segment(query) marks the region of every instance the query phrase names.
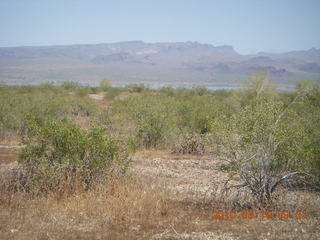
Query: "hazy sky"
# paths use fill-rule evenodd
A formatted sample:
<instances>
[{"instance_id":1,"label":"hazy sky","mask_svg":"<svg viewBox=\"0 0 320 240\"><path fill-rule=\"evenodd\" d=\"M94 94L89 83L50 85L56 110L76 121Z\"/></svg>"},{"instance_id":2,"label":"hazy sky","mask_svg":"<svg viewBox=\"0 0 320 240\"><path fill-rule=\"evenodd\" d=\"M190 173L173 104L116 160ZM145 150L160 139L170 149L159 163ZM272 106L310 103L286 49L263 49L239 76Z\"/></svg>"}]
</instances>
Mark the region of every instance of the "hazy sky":
<instances>
[{"instance_id":1,"label":"hazy sky","mask_svg":"<svg viewBox=\"0 0 320 240\"><path fill-rule=\"evenodd\" d=\"M30 45L57 45L66 44L114 42L136 40L142 40L146 42L181 41L197 41L201 43L210 43L214 45L232 45L239 53L254 53L260 51L269 51L278 52L302 49L308 49L312 47L320 48L320 0L126 0L116 0L112 1L106 0L0 0L0 47Z\"/></svg>"}]
</instances>

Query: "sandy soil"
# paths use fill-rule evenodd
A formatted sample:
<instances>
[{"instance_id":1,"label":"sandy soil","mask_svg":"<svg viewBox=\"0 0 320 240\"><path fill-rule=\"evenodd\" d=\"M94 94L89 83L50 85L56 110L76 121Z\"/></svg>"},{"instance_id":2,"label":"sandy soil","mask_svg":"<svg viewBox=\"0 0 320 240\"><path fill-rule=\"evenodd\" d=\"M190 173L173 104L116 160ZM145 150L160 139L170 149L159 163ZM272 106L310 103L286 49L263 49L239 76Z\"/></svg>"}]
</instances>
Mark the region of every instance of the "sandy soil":
<instances>
[{"instance_id":1,"label":"sandy soil","mask_svg":"<svg viewBox=\"0 0 320 240\"><path fill-rule=\"evenodd\" d=\"M133 158L132 172L138 176L156 179L158 180L150 182L158 182L162 184L165 184L166 188L171 190L178 195L176 196L200 199L205 199L210 198L213 192L220 191L224 184L228 179L227 174L221 171L220 168L222 161L209 156L199 156L177 155L164 152L150 152L146 151L137 153Z\"/></svg>"}]
</instances>

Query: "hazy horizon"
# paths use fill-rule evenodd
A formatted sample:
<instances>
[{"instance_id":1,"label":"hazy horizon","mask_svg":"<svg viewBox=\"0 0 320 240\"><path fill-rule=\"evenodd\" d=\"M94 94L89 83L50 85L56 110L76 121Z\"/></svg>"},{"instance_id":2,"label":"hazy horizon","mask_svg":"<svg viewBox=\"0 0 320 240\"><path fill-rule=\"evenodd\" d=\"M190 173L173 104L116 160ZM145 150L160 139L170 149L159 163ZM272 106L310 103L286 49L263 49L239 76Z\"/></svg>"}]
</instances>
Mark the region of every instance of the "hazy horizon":
<instances>
[{"instance_id":1,"label":"hazy horizon","mask_svg":"<svg viewBox=\"0 0 320 240\"><path fill-rule=\"evenodd\" d=\"M277 54L289 52L300 51L307 51L314 48L316 49L320 49L320 47L312 47L304 49L294 49L286 51L282 51L264 50L262 49L255 52L247 53L242 53L237 50L234 46L225 44L218 45L214 45L210 43L197 41L192 41L188 40L184 41L174 41L158 42L160 41L149 42L142 40L133 39L133 40L120 41L116 42L104 42L84 43L80 43L60 44L40 45L26 45L6 46L4 47L0 46L0 48L9 48L30 47L42 47L59 46L63 46L84 45L88 45L109 44L123 43L130 42L137 42L135 41L153 44L162 43L173 43L178 42L176 43L182 42L180 43L189 42L194 42L202 44L210 44L215 47L224 46L231 46L238 53L242 55L254 55L259 53L262 52L273 54Z\"/></svg>"},{"instance_id":2,"label":"hazy horizon","mask_svg":"<svg viewBox=\"0 0 320 240\"><path fill-rule=\"evenodd\" d=\"M149 43L162 42L178 42L195 41L216 46L231 45L239 54L253 54L261 52L277 53L315 48L320 48L320 31L316 30L320 21L320 1L313 0L305 1L300 0L264 1L245 0L241 1L213 1L205 0L199 1L191 0L187 2L179 0L173 1L166 0L155 2L141 0L129 2L120 0L116 2L96 0L90 1L81 0L75 1L58 1L13 0L11 1L0 1L0 26L1 32L0 47L37 46L88 44L123 42L136 40Z\"/></svg>"}]
</instances>

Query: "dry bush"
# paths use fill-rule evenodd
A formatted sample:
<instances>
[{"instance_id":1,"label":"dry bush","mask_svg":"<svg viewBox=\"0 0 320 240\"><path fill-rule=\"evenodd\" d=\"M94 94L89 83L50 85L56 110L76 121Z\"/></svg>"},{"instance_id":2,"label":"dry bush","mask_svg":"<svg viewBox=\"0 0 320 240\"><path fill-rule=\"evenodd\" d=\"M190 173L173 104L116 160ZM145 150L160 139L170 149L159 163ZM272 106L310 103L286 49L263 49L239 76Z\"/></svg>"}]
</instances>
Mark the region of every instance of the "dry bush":
<instances>
[{"instance_id":1,"label":"dry bush","mask_svg":"<svg viewBox=\"0 0 320 240\"><path fill-rule=\"evenodd\" d=\"M205 142L204 135L193 133L189 134L185 134L181 136L179 138L177 143L172 147L171 152L177 154L190 154L203 155L205 152Z\"/></svg>"}]
</instances>

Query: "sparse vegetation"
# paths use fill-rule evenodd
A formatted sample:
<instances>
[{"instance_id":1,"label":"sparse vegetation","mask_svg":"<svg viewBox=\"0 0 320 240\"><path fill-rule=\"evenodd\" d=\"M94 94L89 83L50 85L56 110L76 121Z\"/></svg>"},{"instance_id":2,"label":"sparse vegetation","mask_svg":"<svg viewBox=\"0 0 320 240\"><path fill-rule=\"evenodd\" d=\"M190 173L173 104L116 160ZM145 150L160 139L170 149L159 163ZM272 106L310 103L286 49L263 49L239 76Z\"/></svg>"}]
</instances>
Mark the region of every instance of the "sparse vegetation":
<instances>
[{"instance_id":1,"label":"sparse vegetation","mask_svg":"<svg viewBox=\"0 0 320 240\"><path fill-rule=\"evenodd\" d=\"M60 86L49 83L36 86L12 86L0 85L0 141L5 143L13 139L16 144L21 142L19 164L11 170L0 170L0 208L3 213L0 217L0 238L7 238L17 229L21 240L32 236L30 222L40 221L42 225L33 229L37 239L52 234L61 238L71 238L66 232L68 228L77 235L95 239L106 237L119 238L118 232L124 232L130 239L175 238L186 239L194 234L185 231L186 227L194 232L206 230L215 232L219 227L232 232L238 227L241 235L248 239L256 239L259 231L267 236L267 231L276 239L276 224L269 220L263 220L267 230L255 223L233 222L229 227L219 223L212 224L210 216L213 207L241 212L246 209L284 209L295 211L307 205L311 219L300 222L310 233L301 236L317 239L311 232L316 232L318 217L320 174L320 132L320 86L309 82L300 82L294 92L278 92L269 84L268 76L262 73L250 75L249 87L237 90L209 90L199 86L189 89L166 87L159 89L149 89L142 85L131 85L124 87L113 87L109 81L103 79L99 87L86 87L73 82L67 82ZM290 229L293 225L301 232L299 223L283 223L283 228ZM9 215L15 216L16 220L8 219ZM133 159L132 169L128 163ZM248 233L249 229L257 231Z\"/></svg>"}]
</instances>

